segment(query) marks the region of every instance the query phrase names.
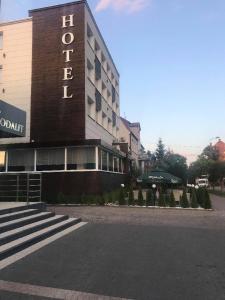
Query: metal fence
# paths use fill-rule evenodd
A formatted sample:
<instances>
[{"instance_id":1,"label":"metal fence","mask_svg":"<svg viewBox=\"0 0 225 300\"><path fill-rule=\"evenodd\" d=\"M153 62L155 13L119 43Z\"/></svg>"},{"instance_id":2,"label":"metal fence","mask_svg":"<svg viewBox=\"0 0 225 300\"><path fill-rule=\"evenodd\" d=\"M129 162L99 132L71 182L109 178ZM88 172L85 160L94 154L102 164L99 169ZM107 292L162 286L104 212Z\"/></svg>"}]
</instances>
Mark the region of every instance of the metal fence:
<instances>
[{"instance_id":1,"label":"metal fence","mask_svg":"<svg viewBox=\"0 0 225 300\"><path fill-rule=\"evenodd\" d=\"M0 172L0 201L3 202L3 201L8 202L14 201L27 202L37 202L41 201L42 181L42 173L15 173L1 174Z\"/></svg>"}]
</instances>

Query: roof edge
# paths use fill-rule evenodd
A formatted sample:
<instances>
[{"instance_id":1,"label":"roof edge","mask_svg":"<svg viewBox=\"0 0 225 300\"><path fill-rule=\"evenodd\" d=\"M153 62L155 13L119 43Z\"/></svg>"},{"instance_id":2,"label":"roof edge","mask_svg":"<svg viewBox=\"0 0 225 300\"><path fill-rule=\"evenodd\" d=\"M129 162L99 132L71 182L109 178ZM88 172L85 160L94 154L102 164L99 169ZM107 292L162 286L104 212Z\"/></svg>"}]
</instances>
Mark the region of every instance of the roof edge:
<instances>
[{"instance_id":1,"label":"roof edge","mask_svg":"<svg viewBox=\"0 0 225 300\"><path fill-rule=\"evenodd\" d=\"M8 25L20 23L32 21L32 17L27 17L27 18L16 20L7 21L0 23L0 26L6 26Z\"/></svg>"},{"instance_id":2,"label":"roof edge","mask_svg":"<svg viewBox=\"0 0 225 300\"><path fill-rule=\"evenodd\" d=\"M98 26L91 10L87 1L85 0L78 0L80 1L75 1L62 4L54 5L40 8L29 10L29 14L34 13L40 11L57 8L74 5L83 4L85 5L88 11L89 12L94 24L96 27L97 31L99 35L102 40L102 41L111 60L116 72L117 72L118 77L120 77L120 75L112 57L112 56L108 48L102 35Z\"/></svg>"}]
</instances>

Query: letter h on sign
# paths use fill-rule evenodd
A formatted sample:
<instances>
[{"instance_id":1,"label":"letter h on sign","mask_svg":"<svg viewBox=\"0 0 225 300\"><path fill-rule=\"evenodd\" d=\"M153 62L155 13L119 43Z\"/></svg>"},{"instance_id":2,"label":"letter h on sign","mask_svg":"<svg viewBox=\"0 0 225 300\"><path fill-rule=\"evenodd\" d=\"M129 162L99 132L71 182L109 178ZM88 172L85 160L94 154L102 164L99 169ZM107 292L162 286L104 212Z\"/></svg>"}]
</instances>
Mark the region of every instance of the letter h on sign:
<instances>
[{"instance_id":1,"label":"letter h on sign","mask_svg":"<svg viewBox=\"0 0 225 300\"><path fill-rule=\"evenodd\" d=\"M66 16L62 16L62 28L73 27L74 27L74 15L70 15ZM62 35L62 43L67 46L73 43L74 41L74 34L71 32L67 32ZM63 81L68 81L73 79L74 78L73 73L73 68L71 67L66 67L64 68L63 69ZM65 59L65 63L70 62L71 60L71 53L75 53L73 49L65 49L67 50L63 50L62 53L64 55ZM69 87L70 86L67 85L63 86L63 99L71 99L73 96L73 94L69 95L68 91Z\"/></svg>"}]
</instances>

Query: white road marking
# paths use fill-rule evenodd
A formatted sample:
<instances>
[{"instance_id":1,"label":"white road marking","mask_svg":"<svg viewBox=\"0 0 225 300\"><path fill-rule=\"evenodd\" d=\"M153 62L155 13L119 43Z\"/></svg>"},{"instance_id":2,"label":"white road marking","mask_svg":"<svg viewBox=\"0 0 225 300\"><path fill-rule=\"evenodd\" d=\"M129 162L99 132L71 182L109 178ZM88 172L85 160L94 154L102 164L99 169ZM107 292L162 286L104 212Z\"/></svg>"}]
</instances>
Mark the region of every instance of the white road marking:
<instances>
[{"instance_id":1,"label":"white road marking","mask_svg":"<svg viewBox=\"0 0 225 300\"><path fill-rule=\"evenodd\" d=\"M47 297L55 299L72 300L129 300L125 298L121 298L99 295L90 293L86 293L77 291L60 289L33 285L13 282L4 281L0 280L0 290L10 292L28 295L43 297Z\"/></svg>"},{"instance_id":2,"label":"white road marking","mask_svg":"<svg viewBox=\"0 0 225 300\"><path fill-rule=\"evenodd\" d=\"M19 252L1 261L0 262L0 270L14 263L19 260L36 251L43 247L60 238L74 231L87 224L87 222L81 222L68 228L50 237Z\"/></svg>"}]
</instances>

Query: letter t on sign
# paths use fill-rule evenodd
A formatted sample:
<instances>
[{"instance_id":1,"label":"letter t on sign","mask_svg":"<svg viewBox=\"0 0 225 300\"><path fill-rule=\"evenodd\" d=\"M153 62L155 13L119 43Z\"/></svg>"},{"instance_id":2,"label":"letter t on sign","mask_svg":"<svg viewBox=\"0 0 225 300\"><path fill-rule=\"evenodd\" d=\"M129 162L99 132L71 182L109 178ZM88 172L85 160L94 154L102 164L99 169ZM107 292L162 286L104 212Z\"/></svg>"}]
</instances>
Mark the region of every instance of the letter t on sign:
<instances>
[{"instance_id":1,"label":"letter t on sign","mask_svg":"<svg viewBox=\"0 0 225 300\"><path fill-rule=\"evenodd\" d=\"M62 28L71 27L75 26L74 25L74 15L69 15L67 16L62 16ZM69 25L66 24L69 23Z\"/></svg>"}]
</instances>

